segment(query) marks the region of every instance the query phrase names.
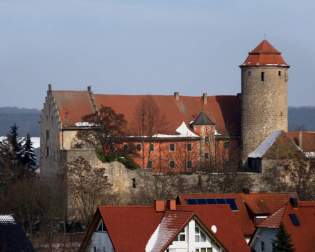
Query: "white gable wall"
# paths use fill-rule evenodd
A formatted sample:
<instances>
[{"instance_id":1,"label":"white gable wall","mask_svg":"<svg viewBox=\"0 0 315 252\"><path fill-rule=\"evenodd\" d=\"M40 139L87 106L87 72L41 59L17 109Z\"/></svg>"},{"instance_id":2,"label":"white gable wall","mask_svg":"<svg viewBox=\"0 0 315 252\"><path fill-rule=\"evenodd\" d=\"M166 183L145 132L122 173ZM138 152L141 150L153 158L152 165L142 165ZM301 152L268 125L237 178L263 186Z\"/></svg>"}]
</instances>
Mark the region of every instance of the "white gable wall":
<instances>
[{"instance_id":1,"label":"white gable wall","mask_svg":"<svg viewBox=\"0 0 315 252\"><path fill-rule=\"evenodd\" d=\"M260 228L258 228L250 244L251 248L252 248L256 251L254 252L269 252L273 251L273 241L275 240L278 230L279 229Z\"/></svg>"}]
</instances>

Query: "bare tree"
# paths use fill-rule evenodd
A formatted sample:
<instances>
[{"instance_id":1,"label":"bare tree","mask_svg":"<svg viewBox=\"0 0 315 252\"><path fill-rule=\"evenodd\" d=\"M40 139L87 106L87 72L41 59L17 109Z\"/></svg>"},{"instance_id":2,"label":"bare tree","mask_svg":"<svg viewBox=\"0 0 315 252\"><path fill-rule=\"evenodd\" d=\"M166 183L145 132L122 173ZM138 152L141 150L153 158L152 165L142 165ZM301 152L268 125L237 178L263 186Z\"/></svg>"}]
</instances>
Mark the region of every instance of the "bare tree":
<instances>
[{"instance_id":1,"label":"bare tree","mask_svg":"<svg viewBox=\"0 0 315 252\"><path fill-rule=\"evenodd\" d=\"M77 210L78 217L83 223L88 224L92 217L94 213L97 206L105 203L109 203L113 196L111 190L111 185L109 184L103 168L98 168L90 166L89 162L82 157L78 157L77 159L73 161L68 163L67 168L67 172L68 190L69 194L68 197L70 205L72 208Z\"/></svg>"},{"instance_id":2,"label":"bare tree","mask_svg":"<svg viewBox=\"0 0 315 252\"><path fill-rule=\"evenodd\" d=\"M167 132L168 128L168 123L164 114L162 114L158 106L152 96L148 95L142 98L136 108L134 114L135 112L134 120L132 124L132 132L141 138L142 150L142 167L145 167L146 160L150 160L152 149L149 147L153 144L154 140L153 136L159 133L163 133ZM147 153L145 153L145 143L148 144Z\"/></svg>"}]
</instances>

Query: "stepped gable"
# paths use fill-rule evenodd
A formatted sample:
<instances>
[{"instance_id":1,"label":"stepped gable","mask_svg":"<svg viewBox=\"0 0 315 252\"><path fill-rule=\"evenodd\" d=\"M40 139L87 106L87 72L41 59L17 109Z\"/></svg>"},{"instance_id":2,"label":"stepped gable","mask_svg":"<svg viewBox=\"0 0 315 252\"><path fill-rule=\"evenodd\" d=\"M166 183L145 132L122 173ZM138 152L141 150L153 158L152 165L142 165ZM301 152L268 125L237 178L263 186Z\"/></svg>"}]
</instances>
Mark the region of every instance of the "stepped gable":
<instances>
[{"instance_id":1,"label":"stepped gable","mask_svg":"<svg viewBox=\"0 0 315 252\"><path fill-rule=\"evenodd\" d=\"M56 103L60 118L63 127L68 127L75 126L75 123L82 121L82 117L89 114L93 113L93 109L88 91L56 91L52 91L52 95Z\"/></svg>"},{"instance_id":2,"label":"stepped gable","mask_svg":"<svg viewBox=\"0 0 315 252\"><path fill-rule=\"evenodd\" d=\"M269 41L265 40L263 40L255 49L251 51L245 61L241 66L263 66L261 65L270 66L280 66L289 67L289 66L285 61L282 56L280 51L279 51L272 46Z\"/></svg>"}]
</instances>

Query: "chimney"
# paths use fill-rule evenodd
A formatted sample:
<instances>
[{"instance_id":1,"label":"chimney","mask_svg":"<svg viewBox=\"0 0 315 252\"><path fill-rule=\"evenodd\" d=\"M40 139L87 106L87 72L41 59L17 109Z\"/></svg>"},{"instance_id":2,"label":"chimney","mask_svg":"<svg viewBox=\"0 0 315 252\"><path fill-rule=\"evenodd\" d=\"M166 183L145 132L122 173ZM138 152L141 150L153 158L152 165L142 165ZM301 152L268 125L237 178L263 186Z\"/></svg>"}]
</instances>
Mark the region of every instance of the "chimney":
<instances>
[{"instance_id":1,"label":"chimney","mask_svg":"<svg viewBox=\"0 0 315 252\"><path fill-rule=\"evenodd\" d=\"M50 84L48 84L48 87L47 94L51 93L52 89L52 85Z\"/></svg>"},{"instance_id":2,"label":"chimney","mask_svg":"<svg viewBox=\"0 0 315 252\"><path fill-rule=\"evenodd\" d=\"M207 103L207 93L203 93L202 96L203 105L206 105Z\"/></svg>"},{"instance_id":3,"label":"chimney","mask_svg":"<svg viewBox=\"0 0 315 252\"><path fill-rule=\"evenodd\" d=\"M172 211L176 210L176 200L172 199L173 200L167 200L167 205L168 209Z\"/></svg>"},{"instance_id":4,"label":"chimney","mask_svg":"<svg viewBox=\"0 0 315 252\"><path fill-rule=\"evenodd\" d=\"M155 208L156 212L161 212L165 211L165 201L163 200L155 200Z\"/></svg>"},{"instance_id":5,"label":"chimney","mask_svg":"<svg viewBox=\"0 0 315 252\"><path fill-rule=\"evenodd\" d=\"M298 206L298 201L297 197L293 196L291 196L289 200L291 205L293 208L297 208Z\"/></svg>"},{"instance_id":6,"label":"chimney","mask_svg":"<svg viewBox=\"0 0 315 252\"><path fill-rule=\"evenodd\" d=\"M179 101L180 95L179 97L179 92L174 92L174 96L176 101Z\"/></svg>"}]
</instances>

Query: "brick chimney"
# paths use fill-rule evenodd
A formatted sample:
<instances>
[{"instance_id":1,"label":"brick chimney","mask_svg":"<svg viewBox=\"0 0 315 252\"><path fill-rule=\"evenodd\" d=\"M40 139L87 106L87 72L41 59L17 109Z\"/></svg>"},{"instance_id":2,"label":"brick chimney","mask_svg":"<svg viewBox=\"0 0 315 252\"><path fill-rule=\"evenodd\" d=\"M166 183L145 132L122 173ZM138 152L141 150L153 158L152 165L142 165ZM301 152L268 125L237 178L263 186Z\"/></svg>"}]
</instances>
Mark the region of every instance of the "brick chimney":
<instances>
[{"instance_id":1,"label":"brick chimney","mask_svg":"<svg viewBox=\"0 0 315 252\"><path fill-rule=\"evenodd\" d=\"M179 92L174 92L174 96L176 101L179 101L180 97Z\"/></svg>"},{"instance_id":2,"label":"brick chimney","mask_svg":"<svg viewBox=\"0 0 315 252\"><path fill-rule=\"evenodd\" d=\"M163 200L155 200L155 208L156 212L161 212L165 211L165 201Z\"/></svg>"},{"instance_id":3,"label":"brick chimney","mask_svg":"<svg viewBox=\"0 0 315 252\"><path fill-rule=\"evenodd\" d=\"M167 200L167 206L168 210L174 211L175 209L176 211L176 200L172 199L173 200Z\"/></svg>"},{"instance_id":4,"label":"brick chimney","mask_svg":"<svg viewBox=\"0 0 315 252\"><path fill-rule=\"evenodd\" d=\"M207 103L207 93L203 93L202 96L203 105L206 105Z\"/></svg>"}]
</instances>

